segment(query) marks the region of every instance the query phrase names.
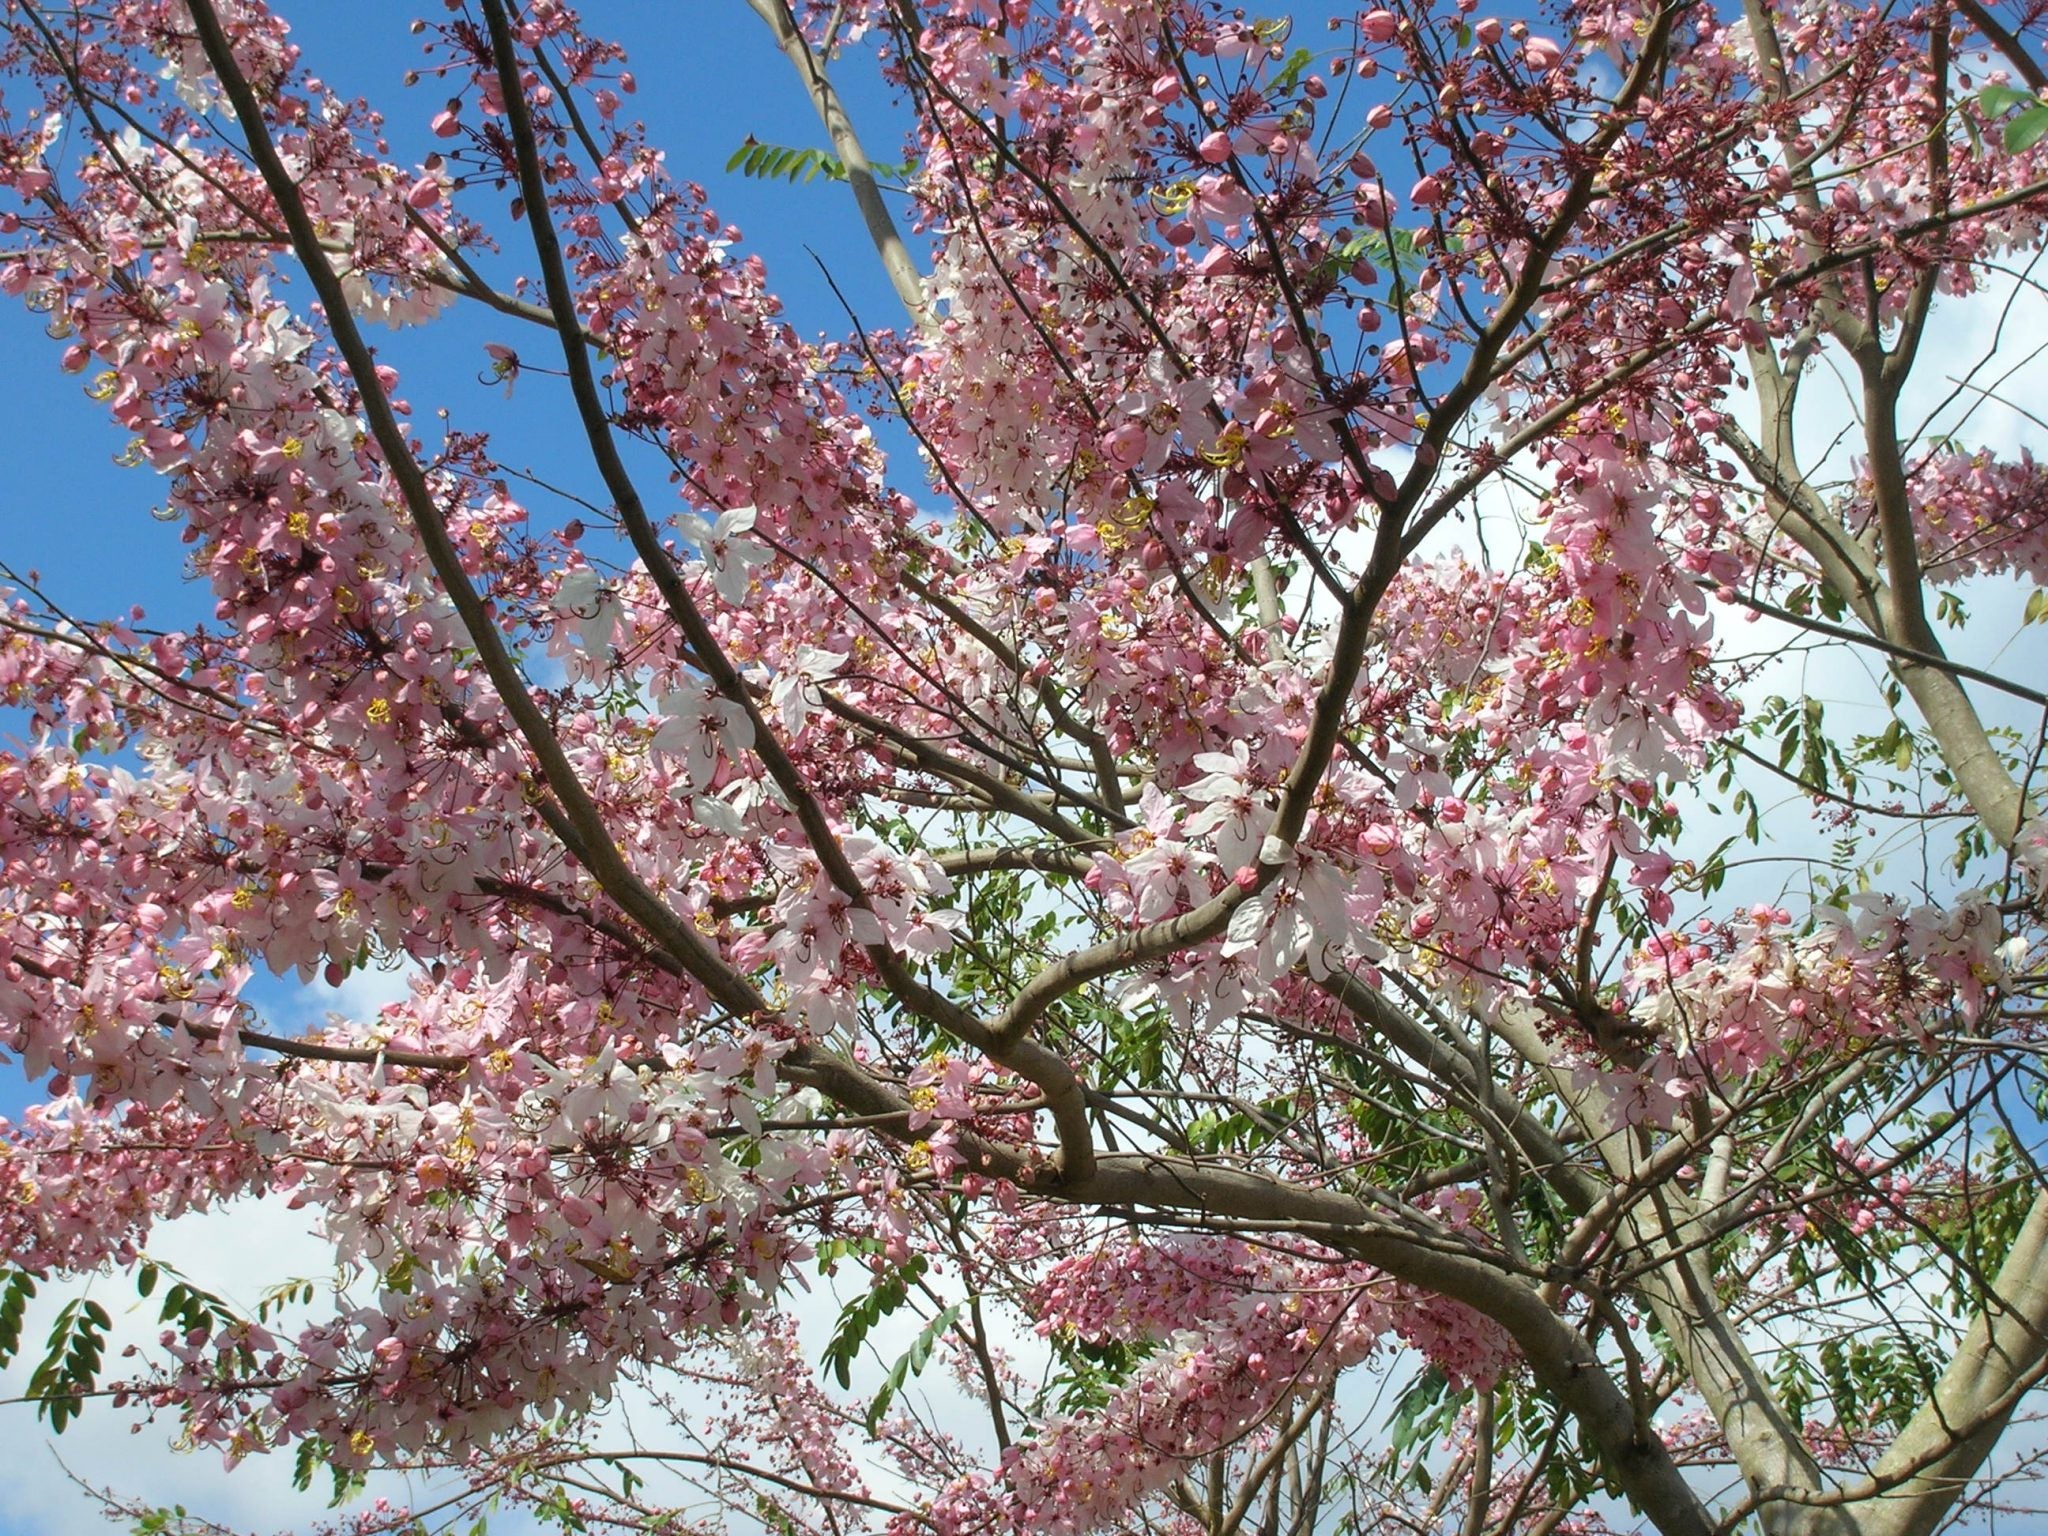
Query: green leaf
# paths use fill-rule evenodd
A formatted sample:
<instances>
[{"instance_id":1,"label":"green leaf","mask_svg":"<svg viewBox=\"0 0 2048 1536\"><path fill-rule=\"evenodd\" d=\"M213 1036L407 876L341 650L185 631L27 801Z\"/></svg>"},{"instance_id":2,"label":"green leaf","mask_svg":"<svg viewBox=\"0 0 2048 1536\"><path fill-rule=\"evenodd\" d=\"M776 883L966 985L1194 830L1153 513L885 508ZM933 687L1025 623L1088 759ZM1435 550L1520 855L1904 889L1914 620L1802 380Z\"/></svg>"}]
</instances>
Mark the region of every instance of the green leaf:
<instances>
[{"instance_id":1,"label":"green leaf","mask_svg":"<svg viewBox=\"0 0 2048 1536\"><path fill-rule=\"evenodd\" d=\"M906 1263L881 1279L870 1291L850 1302L843 1308L833 1335L826 1348L822 1364L830 1368L841 1389L850 1389L852 1367L869 1333L881 1320L899 1308L906 1298L909 1286L924 1275L928 1262L920 1255L913 1255Z\"/></svg>"},{"instance_id":2,"label":"green leaf","mask_svg":"<svg viewBox=\"0 0 2048 1536\"><path fill-rule=\"evenodd\" d=\"M1427 1493L1433 1480L1425 1464L1426 1452L1449 1433L1472 1395L1468 1389L1453 1389L1444 1374L1432 1365L1424 1370L1402 1391L1389 1421L1387 1467Z\"/></svg>"},{"instance_id":3,"label":"green leaf","mask_svg":"<svg viewBox=\"0 0 2048 1536\"><path fill-rule=\"evenodd\" d=\"M107 1312L96 1302L82 1298L67 1303L58 1313L47 1339L47 1353L30 1377L26 1396L36 1402L38 1417L45 1418L57 1434L81 1413L85 1396L94 1389L104 1353L105 1333L111 1325Z\"/></svg>"},{"instance_id":4,"label":"green leaf","mask_svg":"<svg viewBox=\"0 0 2048 1536\"><path fill-rule=\"evenodd\" d=\"M1315 59L1314 53L1306 47L1297 47L1288 55L1280 71L1273 80L1270 88L1271 94L1280 94L1293 90Z\"/></svg>"},{"instance_id":5,"label":"green leaf","mask_svg":"<svg viewBox=\"0 0 2048 1536\"><path fill-rule=\"evenodd\" d=\"M166 1292L160 1312L160 1321L202 1341L211 1337L217 1327L237 1327L244 1321L224 1300L183 1280L175 1280ZM245 1344L237 1351L244 1364L253 1364L254 1354Z\"/></svg>"},{"instance_id":6,"label":"green leaf","mask_svg":"<svg viewBox=\"0 0 2048 1536\"><path fill-rule=\"evenodd\" d=\"M2008 152L2017 153L2030 149L2048 133L2048 105L2037 104L2008 121L2004 131L2004 143Z\"/></svg>"},{"instance_id":7,"label":"green leaf","mask_svg":"<svg viewBox=\"0 0 2048 1536\"><path fill-rule=\"evenodd\" d=\"M1979 108L1988 116L2001 116L2016 107L2033 104L2036 99L2031 92L2006 85L1988 85L1979 91L1976 98Z\"/></svg>"},{"instance_id":8,"label":"green leaf","mask_svg":"<svg viewBox=\"0 0 2048 1536\"><path fill-rule=\"evenodd\" d=\"M955 1303L945 1308L928 1323L913 1342L907 1356L913 1374L920 1373L926 1365L937 1342L952 1325L963 1309L965 1303Z\"/></svg>"},{"instance_id":9,"label":"green leaf","mask_svg":"<svg viewBox=\"0 0 2048 1536\"><path fill-rule=\"evenodd\" d=\"M624 1499L631 1500L644 1481L633 1469L615 1458L605 1458L605 1462L620 1478L621 1494Z\"/></svg>"},{"instance_id":10,"label":"green leaf","mask_svg":"<svg viewBox=\"0 0 2048 1536\"><path fill-rule=\"evenodd\" d=\"M5 1366L19 1353L22 1326L26 1305L36 1292L35 1279L25 1271L16 1270L7 1273L5 1279L0 1281L0 1366Z\"/></svg>"},{"instance_id":11,"label":"green leaf","mask_svg":"<svg viewBox=\"0 0 2048 1536\"><path fill-rule=\"evenodd\" d=\"M566 1531L581 1532L586 1529L586 1524L577 1510L566 1489L558 1487L553 1489L534 1506L534 1514L539 1518L553 1523Z\"/></svg>"},{"instance_id":12,"label":"green leaf","mask_svg":"<svg viewBox=\"0 0 2048 1536\"><path fill-rule=\"evenodd\" d=\"M843 163L833 155L816 148L796 148L766 143L749 134L727 161L725 169L753 179L782 180L795 184L807 183L822 175L829 180L844 181L847 174ZM907 179L915 170L912 164L893 165L871 162L871 170L878 179L899 182Z\"/></svg>"},{"instance_id":13,"label":"green leaf","mask_svg":"<svg viewBox=\"0 0 2048 1536\"><path fill-rule=\"evenodd\" d=\"M833 1273L839 1260L852 1256L863 1256L881 1251L883 1245L880 1240L869 1237L832 1237L821 1240L816 1247L817 1269L822 1276Z\"/></svg>"},{"instance_id":14,"label":"green leaf","mask_svg":"<svg viewBox=\"0 0 2048 1536\"><path fill-rule=\"evenodd\" d=\"M313 1281L295 1278L274 1287L259 1298L256 1313L258 1322L267 1322L290 1305L310 1305L316 1293Z\"/></svg>"},{"instance_id":15,"label":"green leaf","mask_svg":"<svg viewBox=\"0 0 2048 1536\"><path fill-rule=\"evenodd\" d=\"M966 1304L962 1302L949 1305L928 1322L905 1353L893 1364L883 1385L871 1402L866 1417L866 1426L869 1433L874 1434L893 1399L910 1377L921 1373L928 1361L937 1341L951 1326Z\"/></svg>"}]
</instances>

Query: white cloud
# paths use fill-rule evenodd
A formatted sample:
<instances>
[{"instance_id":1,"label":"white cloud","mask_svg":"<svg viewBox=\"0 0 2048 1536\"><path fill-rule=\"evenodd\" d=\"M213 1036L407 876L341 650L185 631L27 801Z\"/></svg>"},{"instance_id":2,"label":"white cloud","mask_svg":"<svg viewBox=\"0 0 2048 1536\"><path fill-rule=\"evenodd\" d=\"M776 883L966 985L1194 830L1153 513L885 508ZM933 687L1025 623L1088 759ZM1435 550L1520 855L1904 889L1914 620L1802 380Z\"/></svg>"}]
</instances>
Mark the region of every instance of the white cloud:
<instances>
[{"instance_id":1,"label":"white cloud","mask_svg":"<svg viewBox=\"0 0 2048 1536\"><path fill-rule=\"evenodd\" d=\"M331 1014L355 1021L371 1020L388 1004L410 998L413 979L420 974L419 968L409 962L394 967L367 965L350 972L338 986L331 986L318 977L300 986L290 1001L291 1019L301 1027L323 1027Z\"/></svg>"}]
</instances>

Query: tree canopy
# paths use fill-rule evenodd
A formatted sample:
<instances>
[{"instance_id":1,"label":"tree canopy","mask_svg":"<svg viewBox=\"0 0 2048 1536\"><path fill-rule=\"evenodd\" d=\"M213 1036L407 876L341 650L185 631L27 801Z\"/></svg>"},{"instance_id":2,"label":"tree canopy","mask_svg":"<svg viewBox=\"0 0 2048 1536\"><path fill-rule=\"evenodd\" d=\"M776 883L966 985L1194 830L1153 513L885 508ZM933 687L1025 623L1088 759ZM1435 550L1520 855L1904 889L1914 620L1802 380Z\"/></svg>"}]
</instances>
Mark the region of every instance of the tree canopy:
<instances>
[{"instance_id":1,"label":"tree canopy","mask_svg":"<svg viewBox=\"0 0 2048 1536\"><path fill-rule=\"evenodd\" d=\"M2032 296L2048 218L2048 5L1584 0L1495 14L1464 0L1265 18L1193 0L750 0L820 141L654 145L634 109L677 74L550 0L453 0L390 39L415 88L374 104L338 95L259 0L7 0L0 42L0 275L129 443L212 615L165 628L117 591L61 595L16 574L0 622L0 1041L33 1098L0 1137L0 1356L38 1359L29 1394L57 1428L111 1394L227 1460L294 1456L301 1480L437 1468L445 1500L348 1517L352 1531L429 1529L510 1502L577 1529L1019 1532L1920 1535L2020 1499L2028 1398L2048 1370L2042 677L2034 638L1985 647L1971 608L2048 618L2048 479L2001 384L2036 345L2019 322L1963 357L1951 316ZM806 340L784 315L770 271L691 179L719 169L791 181L791 217L841 220L899 304ZM332 1246L341 1284L289 1281L246 1310L149 1256L162 1222L258 1198L300 1209ZM262 974L330 981L402 964L403 1000L302 1033L266 1015ZM383 326L476 347L477 388L419 397ZM163 1320L156 1350L105 1360L118 1276ZM1771 690L1780 648L1827 660L1842 688ZM499 420L505 391L556 412L544 444ZM897 115L857 122L841 82L880 79ZM34 1294L68 1295L43 1354L21 1321ZM669 1420L621 1438L604 1405L625 1393Z\"/></svg>"}]
</instances>

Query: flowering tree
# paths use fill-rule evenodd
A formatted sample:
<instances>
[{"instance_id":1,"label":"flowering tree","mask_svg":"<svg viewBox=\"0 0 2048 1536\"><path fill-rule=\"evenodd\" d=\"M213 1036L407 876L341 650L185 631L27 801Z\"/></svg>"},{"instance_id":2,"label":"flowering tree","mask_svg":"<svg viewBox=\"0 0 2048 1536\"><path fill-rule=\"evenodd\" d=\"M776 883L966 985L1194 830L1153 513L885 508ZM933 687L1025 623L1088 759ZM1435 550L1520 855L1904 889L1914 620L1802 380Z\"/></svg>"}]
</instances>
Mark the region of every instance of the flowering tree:
<instances>
[{"instance_id":1,"label":"flowering tree","mask_svg":"<svg viewBox=\"0 0 2048 1536\"><path fill-rule=\"evenodd\" d=\"M2026 455L1972 446L1973 374L1918 414L1938 306L2030 264L2048 236L2043 6L1590 0L1516 17L1423 1L1286 25L1185 0L749 0L817 111L830 151L748 150L754 171L830 170L903 304L899 328L808 345L780 320L765 271L633 121L625 52L553 0L458 0L418 24L426 86L385 111L333 95L258 0L9 0L1 271L156 474L216 619L178 632L66 613L23 580L0 618L0 680L18 737L0 756L0 1043L47 1092L0 1140L0 1354L19 1351L24 1299L63 1277L129 1271L166 1324L159 1353L102 1371L106 1310L82 1294L63 1310L33 1391L57 1424L112 1391L226 1456L297 1455L300 1469L453 1468L463 1501L526 1500L572 1524L672 1529L676 1471L755 1525L834 1532L1649 1529L1920 1536L1980 1506L1993 1453L2048 1368L2048 1197L2040 1194L2044 693L1947 657L1938 624L1981 591L2048 579L2048 476ZM307 1210L353 1283L245 1315L146 1257L156 1222L258 1195ZM480 391L425 428L365 328L469 323L489 319L491 383L557 391L585 458L557 491L507 467ZM1733 634L1760 612L1868 663L1887 729L1844 737L1812 700L1758 702ZM246 989L257 968L309 978L402 957L416 972L407 1000L307 1036L267 1023ZM1845 854L1738 899L1705 797L1719 784L1761 840L1832 830ZM912 124L892 202L834 80L876 59ZM627 1385L673 1412L672 1441L614 1441L598 1409ZM843 1307L819 1362L795 1300L822 1269ZM394 159L386 121L435 136L425 161Z\"/></svg>"}]
</instances>

